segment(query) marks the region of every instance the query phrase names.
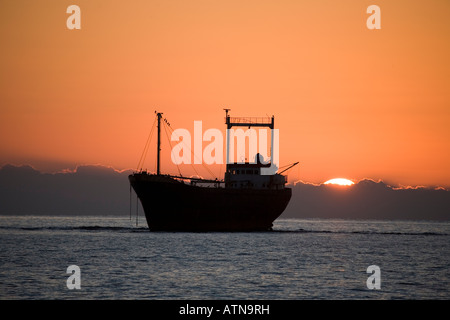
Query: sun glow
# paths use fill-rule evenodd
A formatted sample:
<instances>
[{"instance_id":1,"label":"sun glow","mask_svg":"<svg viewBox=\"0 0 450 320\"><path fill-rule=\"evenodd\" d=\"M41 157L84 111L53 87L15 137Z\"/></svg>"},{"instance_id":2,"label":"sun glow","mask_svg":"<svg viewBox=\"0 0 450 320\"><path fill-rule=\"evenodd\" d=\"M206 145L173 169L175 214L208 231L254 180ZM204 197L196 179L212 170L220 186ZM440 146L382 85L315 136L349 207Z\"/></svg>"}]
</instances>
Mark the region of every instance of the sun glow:
<instances>
[{"instance_id":1,"label":"sun glow","mask_svg":"<svg viewBox=\"0 0 450 320\"><path fill-rule=\"evenodd\" d=\"M331 179L325 182L324 184L331 184L345 186L349 186L354 184L354 182L350 180L342 178L334 178L336 179Z\"/></svg>"}]
</instances>

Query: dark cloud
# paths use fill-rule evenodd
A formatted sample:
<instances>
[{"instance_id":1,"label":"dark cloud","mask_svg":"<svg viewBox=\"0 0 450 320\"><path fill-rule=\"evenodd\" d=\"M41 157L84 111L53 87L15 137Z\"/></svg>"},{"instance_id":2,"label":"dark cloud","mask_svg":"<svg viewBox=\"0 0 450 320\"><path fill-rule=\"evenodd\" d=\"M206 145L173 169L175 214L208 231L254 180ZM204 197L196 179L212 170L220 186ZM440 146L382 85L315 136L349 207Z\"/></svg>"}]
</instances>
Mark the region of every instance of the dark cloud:
<instances>
[{"instance_id":1,"label":"dark cloud","mask_svg":"<svg viewBox=\"0 0 450 320\"><path fill-rule=\"evenodd\" d=\"M298 183L293 187L293 197L282 217L311 218L333 218L356 219L398 219L407 220L411 219L424 220L450 220L450 191L440 188L427 188L423 187L413 188L402 188L392 187L381 181L377 182L366 178L352 186L320 185L316 185L305 183Z\"/></svg>"},{"instance_id":2,"label":"dark cloud","mask_svg":"<svg viewBox=\"0 0 450 320\"><path fill-rule=\"evenodd\" d=\"M75 170L52 174L42 173L29 166L17 166L6 165L0 169L0 214L46 214L50 215L57 214L63 215L68 214L126 214L129 210L129 186L127 177L130 171L119 172L105 166L79 166Z\"/></svg>"},{"instance_id":3,"label":"dark cloud","mask_svg":"<svg viewBox=\"0 0 450 320\"><path fill-rule=\"evenodd\" d=\"M5 165L0 170L0 214L43 214L47 215L88 214L128 215L129 211L130 199L128 176L132 171L119 172L110 167L98 166L79 166L74 170L52 174L42 173L29 166L19 166ZM427 220L450 220L450 191L444 189L420 188L398 188L392 187L383 182L365 179L350 187L301 183L292 186L293 192L292 198L282 217L287 218L332 218L355 219L404 219Z\"/></svg>"}]
</instances>

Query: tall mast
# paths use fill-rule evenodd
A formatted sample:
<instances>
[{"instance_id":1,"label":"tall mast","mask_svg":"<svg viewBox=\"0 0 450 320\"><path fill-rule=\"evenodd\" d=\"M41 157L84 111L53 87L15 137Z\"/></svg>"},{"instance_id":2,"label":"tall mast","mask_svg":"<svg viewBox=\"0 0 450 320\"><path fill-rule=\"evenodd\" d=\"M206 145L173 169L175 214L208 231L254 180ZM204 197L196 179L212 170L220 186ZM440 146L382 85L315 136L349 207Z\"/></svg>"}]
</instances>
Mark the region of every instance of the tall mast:
<instances>
[{"instance_id":1,"label":"tall mast","mask_svg":"<svg viewBox=\"0 0 450 320\"><path fill-rule=\"evenodd\" d=\"M162 113L157 113L157 121L158 119L157 126L157 131L158 129L157 136L157 175L160 175L160 155L161 147L160 132L160 128Z\"/></svg>"}]
</instances>

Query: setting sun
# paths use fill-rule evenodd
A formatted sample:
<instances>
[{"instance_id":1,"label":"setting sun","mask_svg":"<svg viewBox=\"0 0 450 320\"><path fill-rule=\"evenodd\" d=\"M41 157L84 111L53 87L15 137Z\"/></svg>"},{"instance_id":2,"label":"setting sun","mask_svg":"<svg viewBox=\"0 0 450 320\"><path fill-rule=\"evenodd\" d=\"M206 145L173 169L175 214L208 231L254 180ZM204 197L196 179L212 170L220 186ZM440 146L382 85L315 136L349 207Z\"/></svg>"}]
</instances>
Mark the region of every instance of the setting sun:
<instances>
[{"instance_id":1,"label":"setting sun","mask_svg":"<svg viewBox=\"0 0 450 320\"><path fill-rule=\"evenodd\" d=\"M331 179L325 182L324 184L332 184L344 186L349 186L354 184L354 182L350 180L342 178L334 178L336 179Z\"/></svg>"}]
</instances>

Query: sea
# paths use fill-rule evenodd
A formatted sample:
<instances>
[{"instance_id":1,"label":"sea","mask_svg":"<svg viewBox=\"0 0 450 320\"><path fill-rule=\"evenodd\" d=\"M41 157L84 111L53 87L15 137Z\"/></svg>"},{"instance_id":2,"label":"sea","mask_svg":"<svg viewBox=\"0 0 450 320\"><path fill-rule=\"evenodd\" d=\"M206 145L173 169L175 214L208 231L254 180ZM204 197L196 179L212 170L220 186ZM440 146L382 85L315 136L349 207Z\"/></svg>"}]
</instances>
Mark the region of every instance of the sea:
<instances>
[{"instance_id":1,"label":"sea","mask_svg":"<svg viewBox=\"0 0 450 320\"><path fill-rule=\"evenodd\" d=\"M144 216L0 216L0 300L7 300L270 300L450 300L450 222L416 221L385 221L298 219L277 219L271 232L149 232Z\"/></svg>"}]
</instances>

